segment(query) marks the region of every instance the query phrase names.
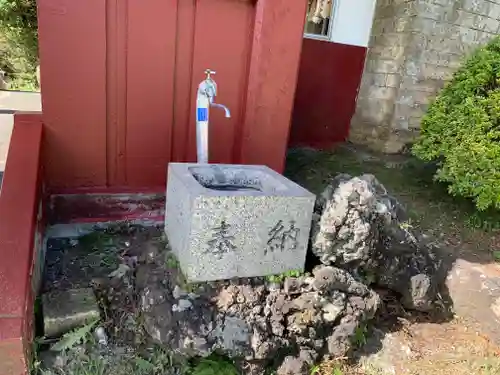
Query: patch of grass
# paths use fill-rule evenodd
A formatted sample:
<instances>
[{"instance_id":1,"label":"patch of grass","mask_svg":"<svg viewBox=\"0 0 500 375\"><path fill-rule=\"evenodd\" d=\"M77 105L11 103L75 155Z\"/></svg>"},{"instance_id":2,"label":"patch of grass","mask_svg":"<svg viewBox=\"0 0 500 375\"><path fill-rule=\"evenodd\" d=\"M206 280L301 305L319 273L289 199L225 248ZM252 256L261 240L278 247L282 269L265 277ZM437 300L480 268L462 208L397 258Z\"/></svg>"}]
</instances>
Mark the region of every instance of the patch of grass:
<instances>
[{"instance_id":1,"label":"patch of grass","mask_svg":"<svg viewBox=\"0 0 500 375\"><path fill-rule=\"evenodd\" d=\"M485 358L477 363L471 366L473 371L479 375L496 375L500 374L500 359L497 357L492 357L488 358Z\"/></svg>"},{"instance_id":2,"label":"patch of grass","mask_svg":"<svg viewBox=\"0 0 500 375\"><path fill-rule=\"evenodd\" d=\"M145 357L137 356L132 360L133 364L133 375L140 375L163 374L169 374L174 368L178 368L183 375L184 373L184 361L176 361L173 354L157 346L150 355Z\"/></svg>"},{"instance_id":3,"label":"patch of grass","mask_svg":"<svg viewBox=\"0 0 500 375\"><path fill-rule=\"evenodd\" d=\"M92 266L113 269L117 268L119 264L116 252L115 251L114 235L110 232L106 231L98 230L79 237L78 241L80 246L88 252L85 262Z\"/></svg>"},{"instance_id":4,"label":"patch of grass","mask_svg":"<svg viewBox=\"0 0 500 375\"><path fill-rule=\"evenodd\" d=\"M166 254L166 258L165 263L168 269L175 269L180 270L180 264L178 260L174 254L170 252L167 252Z\"/></svg>"},{"instance_id":5,"label":"patch of grass","mask_svg":"<svg viewBox=\"0 0 500 375\"><path fill-rule=\"evenodd\" d=\"M165 257L165 264L168 269L172 270L176 270L177 274L177 283L181 289L189 293L194 293L198 286L196 283L190 283L182 272L179 261L173 253L167 250Z\"/></svg>"},{"instance_id":6,"label":"patch of grass","mask_svg":"<svg viewBox=\"0 0 500 375\"><path fill-rule=\"evenodd\" d=\"M361 348L362 346L366 345L367 342L368 328L366 324L361 324L356 328L355 333L353 339L353 343L356 348Z\"/></svg>"},{"instance_id":7,"label":"patch of grass","mask_svg":"<svg viewBox=\"0 0 500 375\"><path fill-rule=\"evenodd\" d=\"M304 272L300 270L290 270L282 273L281 274L273 275L266 276L266 280L271 283L281 283L288 277L299 277L305 274L304 273Z\"/></svg>"},{"instance_id":8,"label":"patch of grass","mask_svg":"<svg viewBox=\"0 0 500 375\"><path fill-rule=\"evenodd\" d=\"M97 230L90 233L84 235L78 238L78 241L81 246L89 250L96 250L100 249L107 248L113 245L113 235L105 231Z\"/></svg>"},{"instance_id":9,"label":"patch of grass","mask_svg":"<svg viewBox=\"0 0 500 375\"><path fill-rule=\"evenodd\" d=\"M189 375L240 375L236 367L232 361L225 357L213 354L208 357L200 359L192 368L189 372Z\"/></svg>"},{"instance_id":10,"label":"patch of grass","mask_svg":"<svg viewBox=\"0 0 500 375\"><path fill-rule=\"evenodd\" d=\"M332 360L324 361L323 362L315 366L311 369L310 375L386 375L376 372L366 371L362 369L358 366L349 364L346 360L342 359L336 359Z\"/></svg>"}]
</instances>

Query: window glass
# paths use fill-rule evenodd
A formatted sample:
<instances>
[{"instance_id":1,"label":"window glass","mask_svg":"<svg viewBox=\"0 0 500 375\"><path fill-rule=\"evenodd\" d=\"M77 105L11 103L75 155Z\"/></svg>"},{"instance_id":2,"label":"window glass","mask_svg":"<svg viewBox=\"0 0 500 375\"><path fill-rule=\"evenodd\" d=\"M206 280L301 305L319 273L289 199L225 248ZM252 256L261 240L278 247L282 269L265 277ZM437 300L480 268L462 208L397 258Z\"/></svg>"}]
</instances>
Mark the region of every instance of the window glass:
<instances>
[{"instance_id":1,"label":"window glass","mask_svg":"<svg viewBox=\"0 0 500 375\"><path fill-rule=\"evenodd\" d=\"M305 33L309 36L313 36L323 38L329 38L332 19L333 7L333 0L309 0L306 14Z\"/></svg>"}]
</instances>

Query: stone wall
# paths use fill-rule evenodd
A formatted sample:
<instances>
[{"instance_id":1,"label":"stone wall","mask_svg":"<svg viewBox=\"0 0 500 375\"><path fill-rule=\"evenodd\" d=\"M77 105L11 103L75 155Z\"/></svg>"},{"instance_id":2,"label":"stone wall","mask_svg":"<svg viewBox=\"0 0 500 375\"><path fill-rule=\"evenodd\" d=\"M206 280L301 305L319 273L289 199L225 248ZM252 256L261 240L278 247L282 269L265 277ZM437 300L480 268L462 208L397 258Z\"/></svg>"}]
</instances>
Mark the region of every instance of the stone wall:
<instances>
[{"instance_id":1,"label":"stone wall","mask_svg":"<svg viewBox=\"0 0 500 375\"><path fill-rule=\"evenodd\" d=\"M361 85L359 91L356 111L351 123L350 140L355 143L364 144L378 150L390 153L399 152L418 135L421 118L431 100L459 66L464 55L469 53L476 47L485 43L500 32L500 0L378 0L374 20L369 48Z\"/></svg>"}]
</instances>

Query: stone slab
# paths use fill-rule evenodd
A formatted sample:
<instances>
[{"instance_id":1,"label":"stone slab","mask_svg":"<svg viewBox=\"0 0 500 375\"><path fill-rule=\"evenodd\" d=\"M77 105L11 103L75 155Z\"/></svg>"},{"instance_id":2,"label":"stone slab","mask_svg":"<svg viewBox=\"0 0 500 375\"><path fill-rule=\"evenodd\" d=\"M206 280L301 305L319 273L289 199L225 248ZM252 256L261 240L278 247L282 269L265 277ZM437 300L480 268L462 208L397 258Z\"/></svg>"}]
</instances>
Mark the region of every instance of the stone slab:
<instances>
[{"instance_id":1,"label":"stone slab","mask_svg":"<svg viewBox=\"0 0 500 375\"><path fill-rule=\"evenodd\" d=\"M290 270L303 270L311 225L315 195L267 167L263 166L223 165L204 165L184 163L170 163L168 175L165 230L173 251L179 260L181 268L188 280L196 282L226 279L237 277L254 277L280 273Z\"/></svg>"},{"instance_id":2,"label":"stone slab","mask_svg":"<svg viewBox=\"0 0 500 375\"><path fill-rule=\"evenodd\" d=\"M82 326L91 321L100 318L99 308L92 288L83 288L81 289L73 289L65 291L54 291L43 294L42 298L44 321L44 334L48 337L56 337L77 327Z\"/></svg>"},{"instance_id":3,"label":"stone slab","mask_svg":"<svg viewBox=\"0 0 500 375\"><path fill-rule=\"evenodd\" d=\"M488 336L495 344L500 345L500 265L495 263L485 264L470 262L463 259L457 259L448 274L446 282L447 289L452 302L454 312L459 316L465 318L470 321L476 323L478 331Z\"/></svg>"}]
</instances>

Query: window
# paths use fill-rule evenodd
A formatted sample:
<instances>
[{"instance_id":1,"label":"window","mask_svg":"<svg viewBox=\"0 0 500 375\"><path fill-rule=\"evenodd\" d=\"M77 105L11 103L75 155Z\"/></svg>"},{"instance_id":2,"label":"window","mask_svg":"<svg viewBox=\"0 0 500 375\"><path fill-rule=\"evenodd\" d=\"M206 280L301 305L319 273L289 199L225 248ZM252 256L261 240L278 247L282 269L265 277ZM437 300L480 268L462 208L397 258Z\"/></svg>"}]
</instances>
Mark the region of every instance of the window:
<instances>
[{"instance_id":1,"label":"window","mask_svg":"<svg viewBox=\"0 0 500 375\"><path fill-rule=\"evenodd\" d=\"M306 15L305 32L305 36L310 38L330 40L333 21L333 0L309 0Z\"/></svg>"}]
</instances>

